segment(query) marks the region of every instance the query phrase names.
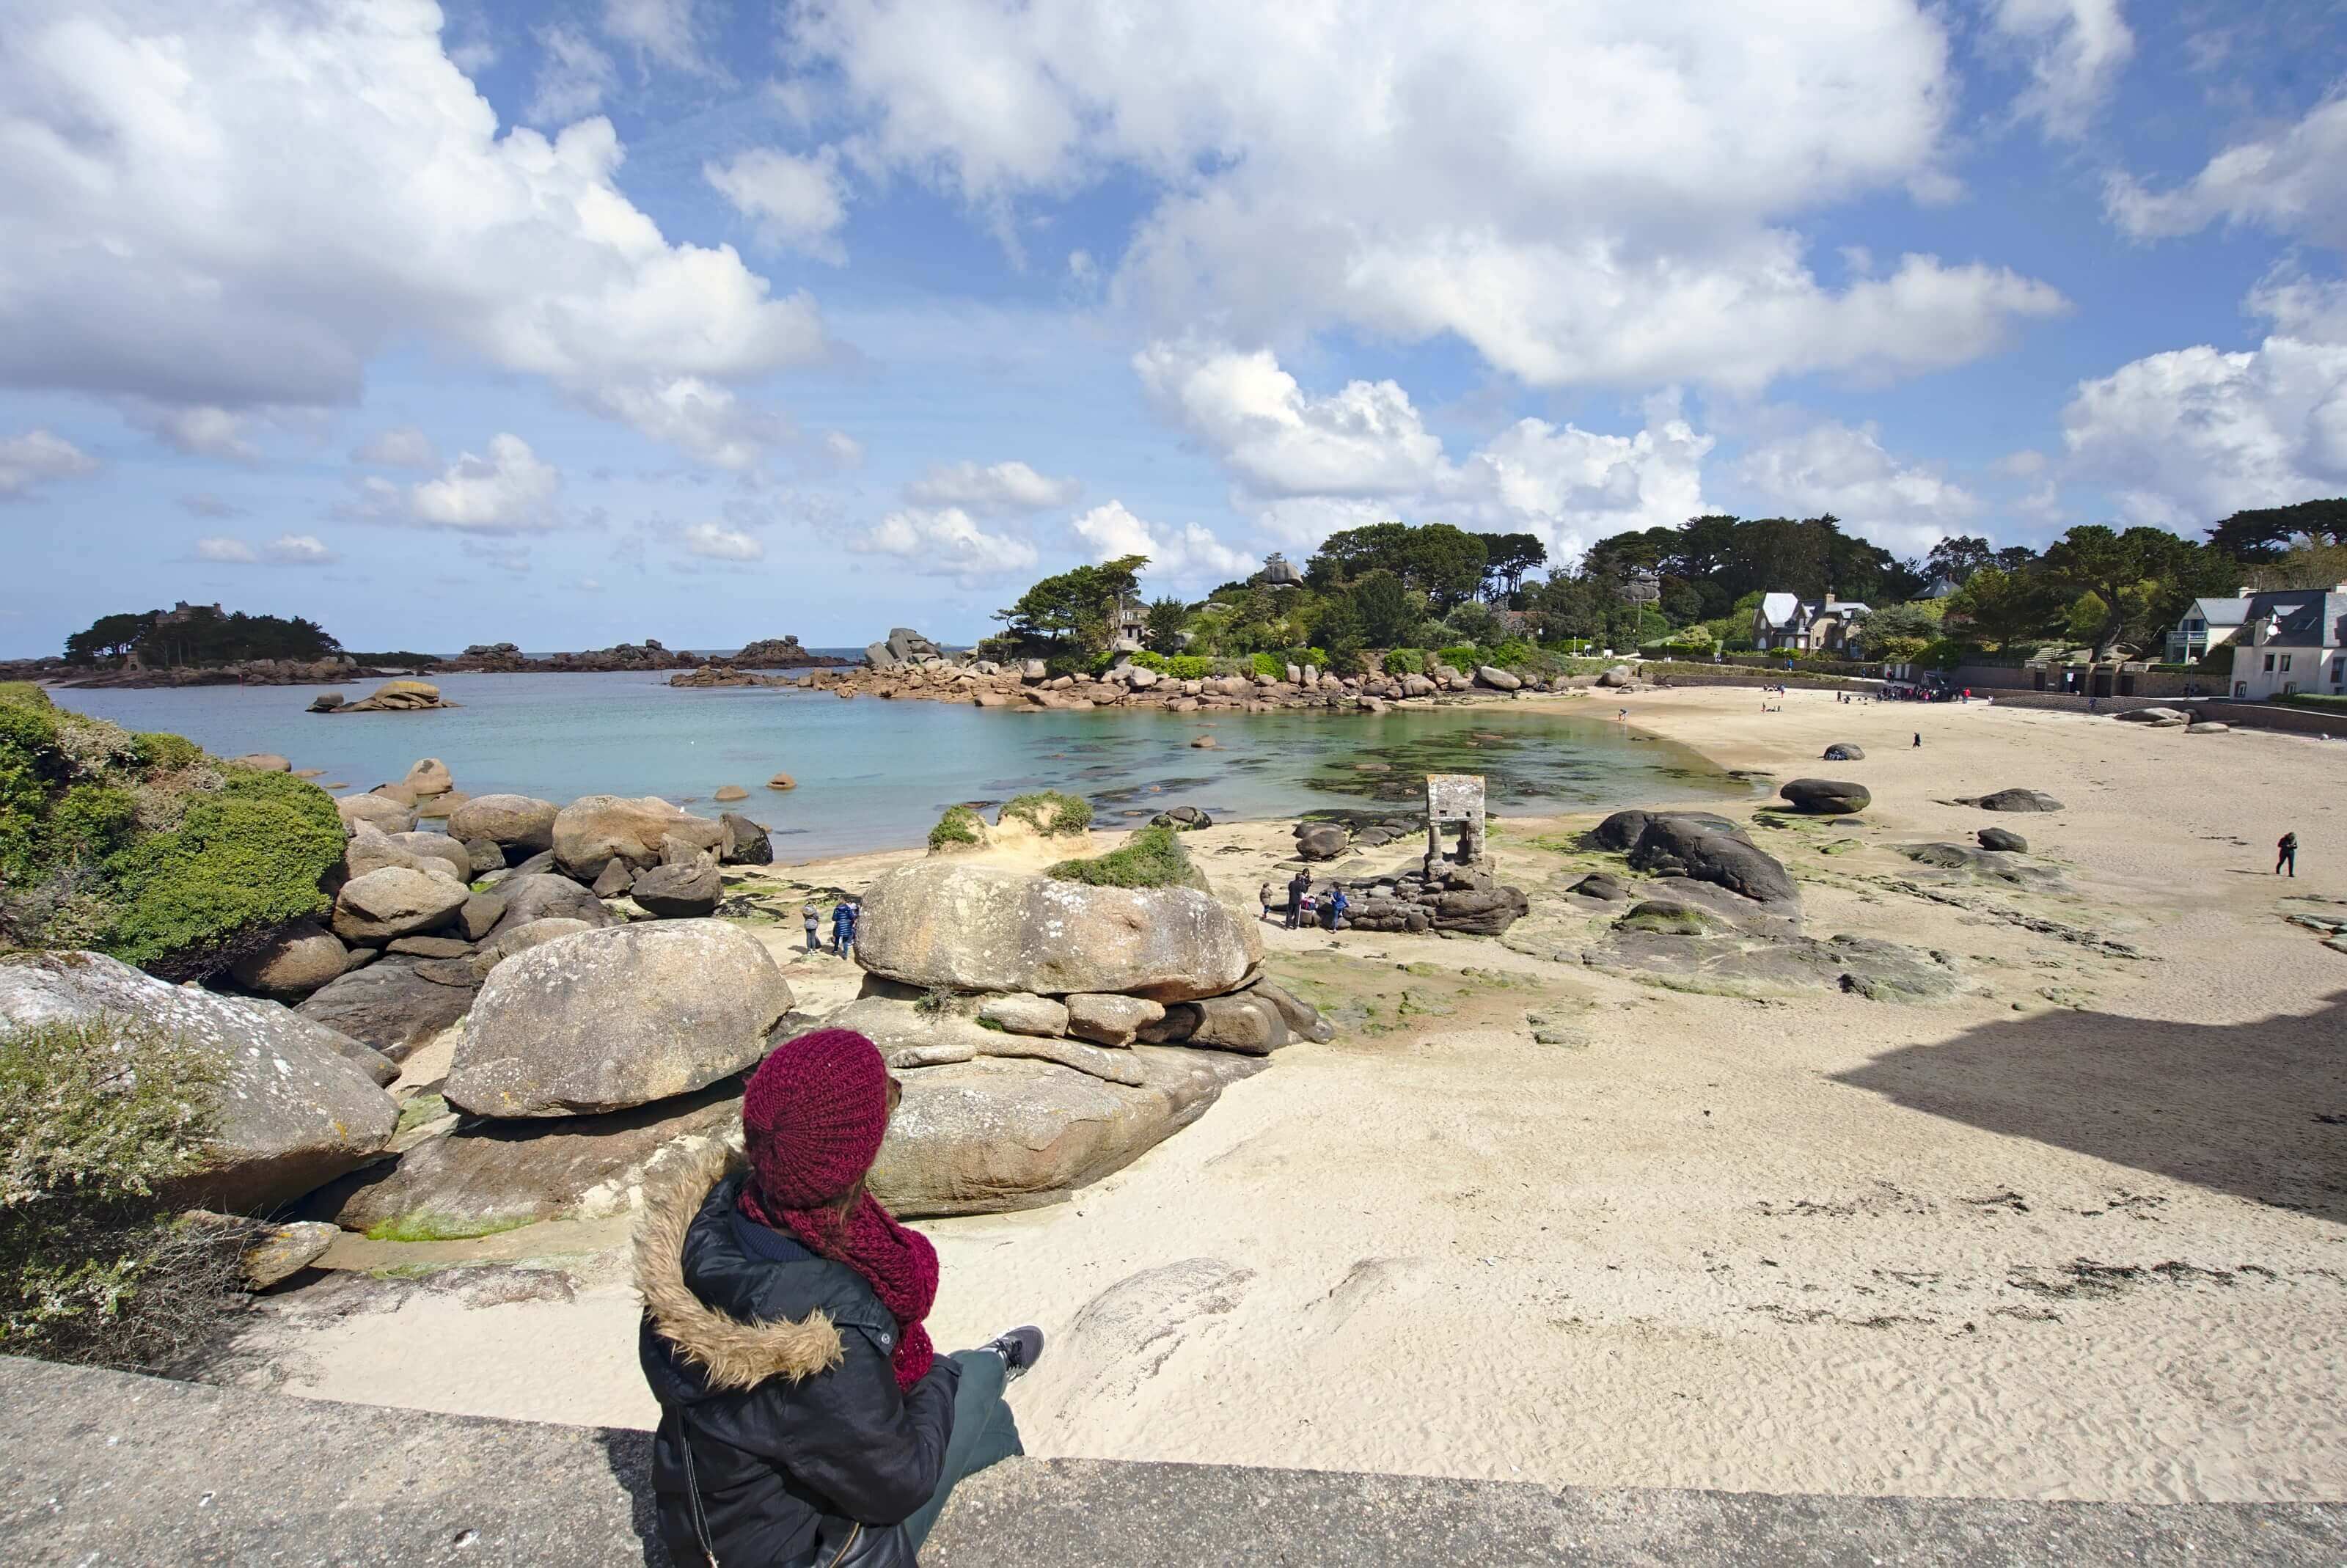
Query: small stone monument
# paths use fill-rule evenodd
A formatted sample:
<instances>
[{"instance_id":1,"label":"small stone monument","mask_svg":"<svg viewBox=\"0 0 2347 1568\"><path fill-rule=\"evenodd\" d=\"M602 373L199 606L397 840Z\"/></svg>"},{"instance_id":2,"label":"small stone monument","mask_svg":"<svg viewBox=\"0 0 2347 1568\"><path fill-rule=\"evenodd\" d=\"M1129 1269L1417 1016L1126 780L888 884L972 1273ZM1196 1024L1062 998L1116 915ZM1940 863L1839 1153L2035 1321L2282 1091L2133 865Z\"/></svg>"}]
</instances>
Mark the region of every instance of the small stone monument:
<instances>
[{"instance_id":1,"label":"small stone monument","mask_svg":"<svg viewBox=\"0 0 2347 1568\"><path fill-rule=\"evenodd\" d=\"M1427 781L1428 869L1444 862L1463 866L1478 866L1486 859L1485 781L1482 775L1455 774L1428 774ZM1458 829L1455 850L1446 848L1445 828L1455 824Z\"/></svg>"}]
</instances>

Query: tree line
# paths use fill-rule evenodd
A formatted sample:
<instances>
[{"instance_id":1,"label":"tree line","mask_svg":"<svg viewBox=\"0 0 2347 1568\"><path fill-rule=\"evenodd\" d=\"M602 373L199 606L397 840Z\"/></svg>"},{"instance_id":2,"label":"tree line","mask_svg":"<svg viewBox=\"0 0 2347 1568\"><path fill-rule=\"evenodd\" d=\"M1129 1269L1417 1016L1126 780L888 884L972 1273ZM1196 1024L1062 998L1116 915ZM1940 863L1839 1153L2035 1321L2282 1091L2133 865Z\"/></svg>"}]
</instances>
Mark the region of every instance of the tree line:
<instances>
[{"instance_id":1,"label":"tree line","mask_svg":"<svg viewBox=\"0 0 2347 1568\"><path fill-rule=\"evenodd\" d=\"M1164 596L1142 603L1144 555L1080 567L1040 580L996 617L1005 628L984 646L995 655L1099 661L1133 619L1149 652L1224 658L1310 653L1347 670L1364 649L1495 648L1511 642L1717 651L1752 647L1752 611L1766 592L1865 603L1866 652L1894 661L1985 648L2009 653L2056 642L2107 657L2120 646L2147 647L2200 596L2231 595L2239 587L2326 586L2347 579L2347 497L2234 513L2195 541L2161 528L2080 525L2040 550L1967 536L1944 538L1922 559L1906 559L1845 530L1838 517L1749 518L1717 514L1599 539L1574 565L1532 575L1548 563L1546 548L1532 533L1475 533L1440 523L1382 522L1330 534L1300 567L1301 586L1285 586L1264 574L1218 586L1199 601Z\"/></svg>"},{"instance_id":2,"label":"tree line","mask_svg":"<svg viewBox=\"0 0 2347 1568\"><path fill-rule=\"evenodd\" d=\"M67 639L63 654L70 664L91 665L120 660L134 652L150 668L205 667L259 659L316 661L343 651L340 642L308 618L224 612L215 606L182 606L170 611L158 610L105 615Z\"/></svg>"}]
</instances>

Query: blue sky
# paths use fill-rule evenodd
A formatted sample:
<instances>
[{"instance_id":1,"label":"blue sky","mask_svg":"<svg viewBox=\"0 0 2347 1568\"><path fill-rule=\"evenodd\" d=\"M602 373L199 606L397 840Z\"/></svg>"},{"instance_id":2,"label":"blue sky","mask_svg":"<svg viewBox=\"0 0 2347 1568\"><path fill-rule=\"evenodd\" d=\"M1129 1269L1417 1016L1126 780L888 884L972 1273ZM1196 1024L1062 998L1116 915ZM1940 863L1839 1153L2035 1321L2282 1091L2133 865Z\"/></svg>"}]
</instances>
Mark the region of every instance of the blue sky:
<instances>
[{"instance_id":1,"label":"blue sky","mask_svg":"<svg viewBox=\"0 0 2347 1568\"><path fill-rule=\"evenodd\" d=\"M0 50L0 654L44 652L99 613L191 599L317 617L352 647L599 646L623 639L712 647L793 631L814 645L860 643L899 623L961 641L1041 572L1140 548L1159 588L1193 593L1338 528L1388 517L1539 532L1561 559L1601 536L1707 511L1838 516L1904 555L1951 531L2033 544L2090 519L2200 528L2235 508L2347 492L2347 23L2327 4L2147 5L2124 0L1417 5L1378 0L1153 5L1090 0L588 0L540 6L418 0L18 0Z\"/></svg>"}]
</instances>

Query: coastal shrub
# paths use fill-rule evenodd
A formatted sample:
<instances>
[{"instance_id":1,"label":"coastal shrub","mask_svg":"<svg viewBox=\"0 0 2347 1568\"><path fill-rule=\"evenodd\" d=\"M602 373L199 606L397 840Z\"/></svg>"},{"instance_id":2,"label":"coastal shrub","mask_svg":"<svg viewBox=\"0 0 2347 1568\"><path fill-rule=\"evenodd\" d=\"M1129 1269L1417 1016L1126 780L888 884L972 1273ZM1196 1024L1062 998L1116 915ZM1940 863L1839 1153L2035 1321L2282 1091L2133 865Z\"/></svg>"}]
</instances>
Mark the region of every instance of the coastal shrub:
<instances>
[{"instance_id":1,"label":"coastal shrub","mask_svg":"<svg viewBox=\"0 0 2347 1568\"><path fill-rule=\"evenodd\" d=\"M928 847L934 852L958 845L976 845L982 841L983 821L977 812L966 804L955 804L948 809L928 834Z\"/></svg>"},{"instance_id":2,"label":"coastal shrub","mask_svg":"<svg viewBox=\"0 0 2347 1568\"><path fill-rule=\"evenodd\" d=\"M999 815L999 821L1021 820L1045 836L1079 836L1090 828L1092 814L1090 803L1081 797L1057 791L1044 791L1018 795L1004 804Z\"/></svg>"},{"instance_id":3,"label":"coastal shrub","mask_svg":"<svg viewBox=\"0 0 2347 1568\"><path fill-rule=\"evenodd\" d=\"M140 837L105 863L115 914L103 945L112 955L168 979L199 979L224 968L292 921L322 913L328 905L319 882L343 855L343 833L331 796L291 774L238 770L213 790L192 793L177 827Z\"/></svg>"},{"instance_id":4,"label":"coastal shrub","mask_svg":"<svg viewBox=\"0 0 2347 1568\"><path fill-rule=\"evenodd\" d=\"M159 1214L166 1184L203 1169L218 1114L222 1070L216 1057L171 1036L121 1019L0 1029L0 1352L153 1370L173 1364L218 1327L236 1266L233 1242Z\"/></svg>"},{"instance_id":5,"label":"coastal shrub","mask_svg":"<svg viewBox=\"0 0 2347 1568\"><path fill-rule=\"evenodd\" d=\"M1163 675L1168 671L1171 661L1167 656L1147 650L1143 650L1132 654L1131 661L1133 665Z\"/></svg>"},{"instance_id":6,"label":"coastal shrub","mask_svg":"<svg viewBox=\"0 0 2347 1568\"><path fill-rule=\"evenodd\" d=\"M1045 874L1053 879L1102 886L1149 888L1199 885L1200 879L1178 835L1169 827L1147 827L1134 834L1123 846L1097 857L1061 861L1048 867Z\"/></svg>"},{"instance_id":7,"label":"coastal shrub","mask_svg":"<svg viewBox=\"0 0 2347 1568\"><path fill-rule=\"evenodd\" d=\"M1469 671L1482 661L1478 648L1471 644L1448 647L1439 651L1438 657L1442 663L1453 669Z\"/></svg>"},{"instance_id":8,"label":"coastal shrub","mask_svg":"<svg viewBox=\"0 0 2347 1568\"><path fill-rule=\"evenodd\" d=\"M1213 661L1204 655L1184 654L1166 657L1164 673L1174 680L1204 680L1211 673Z\"/></svg>"},{"instance_id":9,"label":"coastal shrub","mask_svg":"<svg viewBox=\"0 0 2347 1568\"><path fill-rule=\"evenodd\" d=\"M170 774L181 772L194 765L204 757L201 748L185 737L167 733L136 733L130 738L138 765L151 773Z\"/></svg>"},{"instance_id":10,"label":"coastal shrub","mask_svg":"<svg viewBox=\"0 0 2347 1568\"><path fill-rule=\"evenodd\" d=\"M1286 661L1273 653L1258 651L1251 656L1253 673L1258 676L1268 677L1276 681L1285 679Z\"/></svg>"},{"instance_id":11,"label":"coastal shrub","mask_svg":"<svg viewBox=\"0 0 2347 1568\"><path fill-rule=\"evenodd\" d=\"M1397 676L1424 674L1425 656L1423 651L1416 649L1397 649L1388 651L1384 656L1381 665L1386 674Z\"/></svg>"}]
</instances>

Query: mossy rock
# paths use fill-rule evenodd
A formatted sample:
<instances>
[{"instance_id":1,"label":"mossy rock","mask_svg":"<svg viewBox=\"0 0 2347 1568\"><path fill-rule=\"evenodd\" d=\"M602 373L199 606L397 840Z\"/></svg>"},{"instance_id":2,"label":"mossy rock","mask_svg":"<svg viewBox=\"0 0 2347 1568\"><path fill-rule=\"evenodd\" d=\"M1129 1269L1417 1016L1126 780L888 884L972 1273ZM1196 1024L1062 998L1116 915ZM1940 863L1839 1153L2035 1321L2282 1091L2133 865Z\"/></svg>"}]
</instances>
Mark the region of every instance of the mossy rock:
<instances>
[{"instance_id":1,"label":"mossy rock","mask_svg":"<svg viewBox=\"0 0 2347 1568\"><path fill-rule=\"evenodd\" d=\"M1058 791L1043 791L1017 795L1004 804L997 816L999 821L1023 821L1043 836L1077 837L1088 831L1092 822L1092 807L1084 798Z\"/></svg>"}]
</instances>

